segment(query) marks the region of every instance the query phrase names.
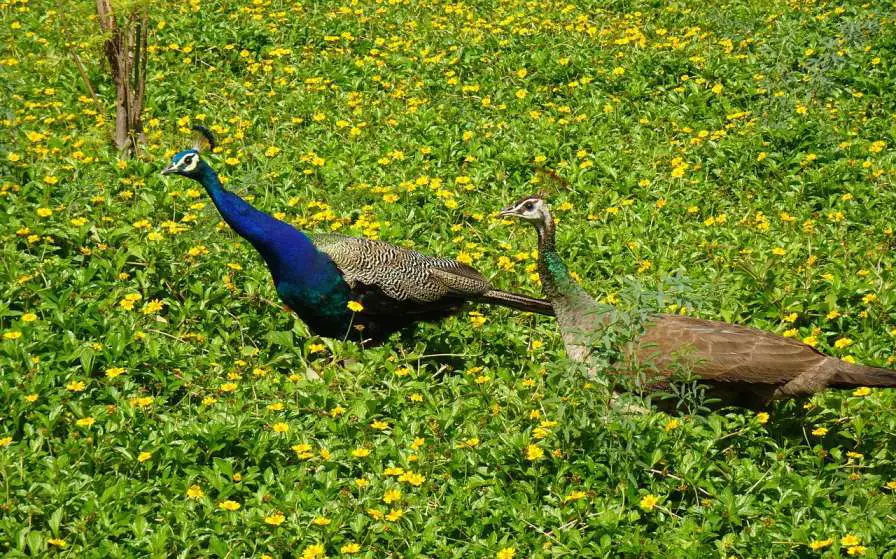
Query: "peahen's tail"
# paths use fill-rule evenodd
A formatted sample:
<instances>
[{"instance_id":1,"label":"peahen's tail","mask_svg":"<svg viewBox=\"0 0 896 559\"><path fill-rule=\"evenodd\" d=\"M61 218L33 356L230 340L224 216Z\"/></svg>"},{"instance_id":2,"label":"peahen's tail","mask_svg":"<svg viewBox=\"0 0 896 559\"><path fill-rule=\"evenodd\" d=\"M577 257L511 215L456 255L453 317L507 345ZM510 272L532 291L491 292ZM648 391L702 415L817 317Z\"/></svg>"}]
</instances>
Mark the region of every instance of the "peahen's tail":
<instances>
[{"instance_id":1,"label":"peahen's tail","mask_svg":"<svg viewBox=\"0 0 896 559\"><path fill-rule=\"evenodd\" d=\"M896 388L896 370L872 367L856 364L849 364L841 361L838 371L831 384L840 387L857 387L861 386L874 387L885 387Z\"/></svg>"},{"instance_id":2,"label":"peahen's tail","mask_svg":"<svg viewBox=\"0 0 896 559\"><path fill-rule=\"evenodd\" d=\"M500 305L527 312L531 312L549 316L554 316L554 311L552 305L547 301L543 299L539 299L513 293L496 290L490 290L480 297L479 301L487 303Z\"/></svg>"}]
</instances>

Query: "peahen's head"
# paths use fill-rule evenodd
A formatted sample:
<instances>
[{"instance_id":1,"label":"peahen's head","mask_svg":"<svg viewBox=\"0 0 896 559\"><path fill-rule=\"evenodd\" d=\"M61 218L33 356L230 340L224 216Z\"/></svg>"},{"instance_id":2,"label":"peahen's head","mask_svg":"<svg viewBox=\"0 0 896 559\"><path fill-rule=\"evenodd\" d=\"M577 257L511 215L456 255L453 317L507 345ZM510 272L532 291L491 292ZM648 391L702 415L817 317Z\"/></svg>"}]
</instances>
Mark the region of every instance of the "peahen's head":
<instances>
[{"instance_id":1,"label":"peahen's head","mask_svg":"<svg viewBox=\"0 0 896 559\"><path fill-rule=\"evenodd\" d=\"M169 165L161 171L161 175L177 174L186 177L194 179L198 179L205 164L200 157L200 149L214 150L216 143L214 137L210 131L206 128L195 124L192 129L197 132L193 148L187 149L179 152L174 155Z\"/></svg>"},{"instance_id":2,"label":"peahen's head","mask_svg":"<svg viewBox=\"0 0 896 559\"><path fill-rule=\"evenodd\" d=\"M550 220L550 211L547 203L540 195L534 195L523 198L502 210L499 215L502 217L513 217L527 221L531 223L537 228L543 225Z\"/></svg>"}]
</instances>

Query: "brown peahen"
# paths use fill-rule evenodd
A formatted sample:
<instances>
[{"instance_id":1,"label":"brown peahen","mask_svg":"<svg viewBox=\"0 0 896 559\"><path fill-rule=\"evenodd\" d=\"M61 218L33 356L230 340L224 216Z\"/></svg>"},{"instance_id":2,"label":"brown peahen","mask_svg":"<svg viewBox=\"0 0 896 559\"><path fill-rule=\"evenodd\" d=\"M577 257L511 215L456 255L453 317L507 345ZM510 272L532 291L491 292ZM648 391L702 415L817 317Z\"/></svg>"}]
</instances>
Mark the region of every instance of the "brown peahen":
<instances>
[{"instance_id":1,"label":"brown peahen","mask_svg":"<svg viewBox=\"0 0 896 559\"><path fill-rule=\"evenodd\" d=\"M896 387L896 371L849 363L823 354L799 341L749 327L676 315L656 314L649 317L643 324L643 332L623 349L624 364L615 364L613 372L633 374L640 368L648 376L647 386L659 389L667 387L669 378L681 371L688 371L707 386L709 395L720 399L723 404L759 408L774 400L806 396L828 388L875 387ZM545 200L538 196L529 196L502 210L500 216L520 218L532 224L537 231L539 256L538 269L544 293L553 306L568 356L574 361L584 363L591 375L596 374L591 344L613 321L614 308L596 302L571 276L555 248L555 225Z\"/></svg>"}]
</instances>

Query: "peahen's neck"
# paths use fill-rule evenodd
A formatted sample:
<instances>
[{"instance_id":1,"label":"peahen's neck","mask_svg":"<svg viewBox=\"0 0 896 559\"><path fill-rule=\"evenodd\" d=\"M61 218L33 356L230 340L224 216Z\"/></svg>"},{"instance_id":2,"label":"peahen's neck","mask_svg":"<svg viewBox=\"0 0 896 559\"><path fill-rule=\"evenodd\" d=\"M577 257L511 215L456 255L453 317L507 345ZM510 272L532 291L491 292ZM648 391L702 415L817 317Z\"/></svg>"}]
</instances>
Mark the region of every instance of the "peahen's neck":
<instances>
[{"instance_id":1,"label":"peahen's neck","mask_svg":"<svg viewBox=\"0 0 896 559\"><path fill-rule=\"evenodd\" d=\"M546 214L544 221L535 223L538 236L538 247L539 253L538 268L543 290L548 299L553 300L564 297L573 297L585 293L572 276L556 250L555 241L555 224L551 215Z\"/></svg>"},{"instance_id":2,"label":"peahen's neck","mask_svg":"<svg viewBox=\"0 0 896 559\"><path fill-rule=\"evenodd\" d=\"M236 194L225 190L215 171L205 162L201 160L198 173L194 178L203 185L222 217L235 232L250 242L266 262L276 284L284 278L296 283L307 283L321 256L309 238L292 226L256 209ZM303 264L307 265L302 269L296 269Z\"/></svg>"}]
</instances>

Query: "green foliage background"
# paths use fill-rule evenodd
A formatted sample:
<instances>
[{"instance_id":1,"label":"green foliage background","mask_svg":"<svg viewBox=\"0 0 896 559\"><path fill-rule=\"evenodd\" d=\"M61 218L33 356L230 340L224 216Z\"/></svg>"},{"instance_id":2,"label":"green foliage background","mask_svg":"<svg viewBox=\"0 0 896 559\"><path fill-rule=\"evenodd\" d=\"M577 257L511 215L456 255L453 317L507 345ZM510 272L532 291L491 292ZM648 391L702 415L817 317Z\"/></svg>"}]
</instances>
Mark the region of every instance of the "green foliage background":
<instances>
[{"instance_id":1,"label":"green foliage background","mask_svg":"<svg viewBox=\"0 0 896 559\"><path fill-rule=\"evenodd\" d=\"M625 415L606 407L604 390L569 369L553 321L492 308L421 328L373 351L314 337L278 304L268 274L250 246L229 232L195 184L157 174L174 152L189 146L188 125L205 123L223 140L210 160L236 192L305 229L370 236L471 262L503 288L535 293L532 231L493 218L495 211L522 195L547 188L560 221L558 246L587 289L603 299L617 300L627 278L655 291L675 275L686 312L794 335L831 354L877 365L894 364L893 262L896 33L892 3L739 1L703 2L346 1L328 2L194 0L154 3L146 123L149 144L140 160L118 161L108 143L114 92L101 65L92 2L0 0L0 211L0 551L5 556L339 556L358 548L357 556L504 557L896 557L896 394L835 392L775 406L768 419L738 410L671 418L663 414ZM85 61L103 107L90 100L71 60L71 49ZM568 184L543 179L536 167L554 169Z\"/></svg>"}]
</instances>

